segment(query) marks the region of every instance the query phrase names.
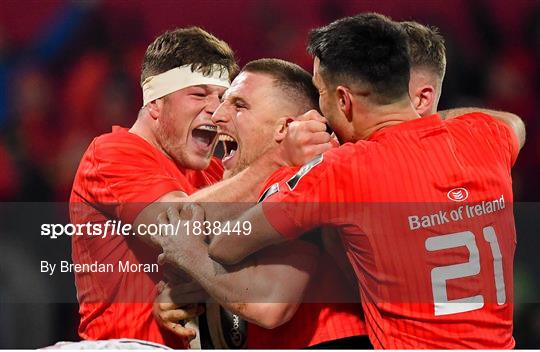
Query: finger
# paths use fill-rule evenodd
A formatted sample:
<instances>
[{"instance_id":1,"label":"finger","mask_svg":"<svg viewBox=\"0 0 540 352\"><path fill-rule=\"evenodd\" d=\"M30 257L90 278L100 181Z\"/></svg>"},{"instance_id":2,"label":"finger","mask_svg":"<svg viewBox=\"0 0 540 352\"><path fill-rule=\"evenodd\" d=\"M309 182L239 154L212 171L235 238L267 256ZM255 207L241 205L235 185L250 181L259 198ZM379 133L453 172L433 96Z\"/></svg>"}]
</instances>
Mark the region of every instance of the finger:
<instances>
[{"instance_id":1,"label":"finger","mask_svg":"<svg viewBox=\"0 0 540 352\"><path fill-rule=\"evenodd\" d=\"M314 132L316 133L312 133L309 139L309 143L312 144L322 144L330 142L332 138L331 137L328 133L324 132Z\"/></svg>"},{"instance_id":2,"label":"finger","mask_svg":"<svg viewBox=\"0 0 540 352\"><path fill-rule=\"evenodd\" d=\"M180 220L180 215L178 209L177 209L174 207L169 207L167 210L167 216L171 224L177 224Z\"/></svg>"},{"instance_id":3,"label":"finger","mask_svg":"<svg viewBox=\"0 0 540 352\"><path fill-rule=\"evenodd\" d=\"M299 131L320 132L325 132L327 128L325 123L318 121L308 120L310 121L296 121L292 122L289 126L289 132L294 131Z\"/></svg>"},{"instance_id":4,"label":"finger","mask_svg":"<svg viewBox=\"0 0 540 352\"><path fill-rule=\"evenodd\" d=\"M159 295L156 299L157 304L156 302L157 308L159 312L174 310L179 308L180 304L177 304L179 303L173 301L169 294L164 293Z\"/></svg>"},{"instance_id":5,"label":"finger","mask_svg":"<svg viewBox=\"0 0 540 352\"><path fill-rule=\"evenodd\" d=\"M204 214L205 216L204 210L199 204L193 203L189 205L189 207L191 215L190 220L193 221L203 221L204 219Z\"/></svg>"},{"instance_id":6,"label":"finger","mask_svg":"<svg viewBox=\"0 0 540 352\"><path fill-rule=\"evenodd\" d=\"M171 322L177 322L181 320L185 320L194 318L194 317L198 316L199 309L197 305L191 305L184 309L178 309L162 311L160 315L163 320Z\"/></svg>"},{"instance_id":7,"label":"finger","mask_svg":"<svg viewBox=\"0 0 540 352\"><path fill-rule=\"evenodd\" d=\"M156 303L155 302L154 307L160 317L163 319L169 315L165 314L167 312L173 311L181 309L187 309L191 308L196 307L195 303L188 304L182 305L184 304L179 304L170 300L170 297L163 297L165 298L162 302Z\"/></svg>"},{"instance_id":8,"label":"finger","mask_svg":"<svg viewBox=\"0 0 540 352\"><path fill-rule=\"evenodd\" d=\"M157 264L161 266L167 264L167 258L165 254L166 253L162 253L158 255L157 260Z\"/></svg>"},{"instance_id":9,"label":"finger","mask_svg":"<svg viewBox=\"0 0 540 352\"><path fill-rule=\"evenodd\" d=\"M196 331L193 329L184 327L181 324L169 322L164 322L163 326L168 330L175 334L176 335L183 338L187 338L190 340L196 337Z\"/></svg>"},{"instance_id":10,"label":"finger","mask_svg":"<svg viewBox=\"0 0 540 352\"><path fill-rule=\"evenodd\" d=\"M307 159L309 160L318 155L322 154L332 148L332 144L333 143L329 142L327 143L314 145L306 148L306 154L310 155L311 156Z\"/></svg>"},{"instance_id":11,"label":"finger","mask_svg":"<svg viewBox=\"0 0 540 352\"><path fill-rule=\"evenodd\" d=\"M164 291L166 287L166 283L163 281L159 281L157 285L156 284L156 289L158 293L159 294L160 294ZM159 260L159 255L158 257L158 262Z\"/></svg>"},{"instance_id":12,"label":"finger","mask_svg":"<svg viewBox=\"0 0 540 352\"><path fill-rule=\"evenodd\" d=\"M310 120L312 121L306 121L302 123L306 129L312 132L326 132L327 130L327 124L323 122Z\"/></svg>"},{"instance_id":13,"label":"finger","mask_svg":"<svg viewBox=\"0 0 540 352\"><path fill-rule=\"evenodd\" d=\"M157 220L159 224L167 224L169 223L167 218L167 214L166 212L162 212L158 215Z\"/></svg>"}]
</instances>

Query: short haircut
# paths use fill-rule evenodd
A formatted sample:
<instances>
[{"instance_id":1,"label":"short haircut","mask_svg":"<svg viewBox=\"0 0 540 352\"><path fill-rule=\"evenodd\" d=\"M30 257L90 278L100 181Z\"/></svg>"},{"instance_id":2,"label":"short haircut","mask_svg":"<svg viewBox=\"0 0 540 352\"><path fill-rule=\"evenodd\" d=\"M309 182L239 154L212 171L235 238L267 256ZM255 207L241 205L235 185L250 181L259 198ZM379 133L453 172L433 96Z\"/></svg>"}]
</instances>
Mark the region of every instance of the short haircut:
<instances>
[{"instance_id":1,"label":"short haircut","mask_svg":"<svg viewBox=\"0 0 540 352\"><path fill-rule=\"evenodd\" d=\"M407 95L410 75L410 66L407 37L402 27L385 16L374 13L365 13L350 17L342 18L326 26L312 30L309 35L308 44L308 51L319 59L322 77L326 82L334 85L345 84L353 84L366 85L372 90L374 101L379 104L388 104Z\"/></svg>"},{"instance_id":2,"label":"short haircut","mask_svg":"<svg viewBox=\"0 0 540 352\"><path fill-rule=\"evenodd\" d=\"M145 79L151 76L165 72L174 68L190 64L192 71L198 70L207 75L210 73L214 64L218 64L227 68L231 80L236 75L238 68L233 52L227 43L198 27L190 27L188 28L178 28L164 33L157 37L148 47L145 53L142 65L141 74L141 86Z\"/></svg>"},{"instance_id":3,"label":"short haircut","mask_svg":"<svg viewBox=\"0 0 540 352\"><path fill-rule=\"evenodd\" d=\"M312 109L319 110L319 105L318 101L319 97L318 91L312 81L312 75L298 65L284 60L272 58L265 58L252 61L248 63L242 68L241 72L261 73L266 74L272 77L277 87L283 90L284 95L293 101L303 105L301 109L307 111Z\"/></svg>"},{"instance_id":4,"label":"short haircut","mask_svg":"<svg viewBox=\"0 0 540 352\"><path fill-rule=\"evenodd\" d=\"M446 49L444 39L436 27L425 26L415 21L405 21L400 23L403 28L408 35L411 65L412 69L416 67L431 70L439 76L441 80L444 78L446 67Z\"/></svg>"}]
</instances>

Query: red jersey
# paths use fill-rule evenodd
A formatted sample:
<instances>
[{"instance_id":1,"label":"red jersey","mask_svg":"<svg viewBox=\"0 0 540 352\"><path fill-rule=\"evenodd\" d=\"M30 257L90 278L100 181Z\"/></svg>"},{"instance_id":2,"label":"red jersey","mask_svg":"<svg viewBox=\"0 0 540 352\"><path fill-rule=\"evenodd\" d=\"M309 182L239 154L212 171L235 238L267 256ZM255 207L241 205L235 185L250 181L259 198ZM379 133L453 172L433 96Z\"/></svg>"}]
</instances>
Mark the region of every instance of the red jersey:
<instances>
[{"instance_id":1,"label":"red jersey","mask_svg":"<svg viewBox=\"0 0 540 352\"><path fill-rule=\"evenodd\" d=\"M302 303L290 321L272 330L265 329L253 324L248 324L247 335L247 347L251 349L300 349L335 340L355 336L367 335L360 304L356 303ZM314 278L315 282L310 284L308 288L311 292L325 288L333 293L343 289L345 282L328 276L328 274L335 274L337 269L321 270L317 273L318 277ZM333 259L325 258L320 261L325 265ZM317 278L325 278L320 280Z\"/></svg>"},{"instance_id":2,"label":"red jersey","mask_svg":"<svg viewBox=\"0 0 540 352\"><path fill-rule=\"evenodd\" d=\"M326 342L354 336L367 335L361 306L356 295L346 278L334 261L327 253L323 252L318 259L318 268L315 276L311 279L303 301L308 303L300 304L298 309L290 321L272 330L265 329L253 324L248 324L247 343L247 348L264 349L300 349ZM288 170L282 168L267 180L264 189L278 180L281 180Z\"/></svg>"},{"instance_id":3,"label":"red jersey","mask_svg":"<svg viewBox=\"0 0 540 352\"><path fill-rule=\"evenodd\" d=\"M113 131L94 139L82 158L74 181L70 202L70 217L73 224L103 224L112 219L131 224L145 206L172 191L182 191L188 194L195 192L194 183L200 186L216 182L222 178L223 169L220 162L213 159L209 168L203 172L179 169L173 161L143 139L124 128L113 127ZM160 328L153 317L152 309L155 296L155 285L163 278L160 272L120 272L118 263L145 264L156 263L158 252L134 236L109 236L105 238L85 235L72 237L72 257L74 263L84 263L113 264L114 272L76 272L75 277L81 317L79 333L83 339L135 338L165 344L172 347L186 348L186 342Z\"/></svg>"},{"instance_id":4,"label":"red jersey","mask_svg":"<svg viewBox=\"0 0 540 352\"><path fill-rule=\"evenodd\" d=\"M295 237L319 225L332 225L339 229L358 281L369 336L375 348L406 349L430 348L489 349L512 348L515 344L512 334L513 261L516 239L512 208L513 200L510 171L518 152L517 138L509 127L485 114L473 113L443 122L438 115L418 119L382 129L366 140L336 148L307 164L285 181L269 188L263 209L268 220L283 236Z\"/></svg>"}]
</instances>

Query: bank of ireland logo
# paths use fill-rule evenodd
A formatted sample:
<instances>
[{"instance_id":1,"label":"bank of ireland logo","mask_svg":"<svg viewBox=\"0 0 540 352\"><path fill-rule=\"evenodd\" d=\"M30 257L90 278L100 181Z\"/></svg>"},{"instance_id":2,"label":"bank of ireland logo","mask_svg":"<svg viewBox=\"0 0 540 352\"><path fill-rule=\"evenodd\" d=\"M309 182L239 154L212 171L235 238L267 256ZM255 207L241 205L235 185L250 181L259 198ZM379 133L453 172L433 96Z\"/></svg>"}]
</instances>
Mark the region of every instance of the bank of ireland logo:
<instances>
[{"instance_id":1,"label":"bank of ireland logo","mask_svg":"<svg viewBox=\"0 0 540 352\"><path fill-rule=\"evenodd\" d=\"M460 188L455 188L449 191L447 194L448 199L449 199L456 202L461 202L465 201L468 197L469 196L469 192L465 188L459 187Z\"/></svg>"}]
</instances>

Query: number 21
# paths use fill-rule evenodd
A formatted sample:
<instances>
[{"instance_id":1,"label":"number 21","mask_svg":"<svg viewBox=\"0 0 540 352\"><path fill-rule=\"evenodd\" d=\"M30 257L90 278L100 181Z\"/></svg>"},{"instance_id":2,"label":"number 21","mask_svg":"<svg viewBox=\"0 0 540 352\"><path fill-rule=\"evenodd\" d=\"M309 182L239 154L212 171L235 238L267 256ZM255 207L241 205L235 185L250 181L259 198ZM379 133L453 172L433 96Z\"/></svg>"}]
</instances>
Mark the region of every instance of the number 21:
<instances>
[{"instance_id":1,"label":"number 21","mask_svg":"<svg viewBox=\"0 0 540 352\"><path fill-rule=\"evenodd\" d=\"M435 316L437 316L460 313L479 309L484 306L484 297L481 295L472 296L453 300L448 300L446 281L476 275L480 273L480 261L479 254L474 235L471 231L465 231L427 238L425 246L428 251L436 251L466 246L469 252L469 262L432 268L431 275L432 287L435 309ZM494 280L497 296L497 303L502 306L506 301L505 288L502 263L502 256L495 232L492 226L488 226L483 229L483 237L489 244L492 252L494 272Z\"/></svg>"}]
</instances>

